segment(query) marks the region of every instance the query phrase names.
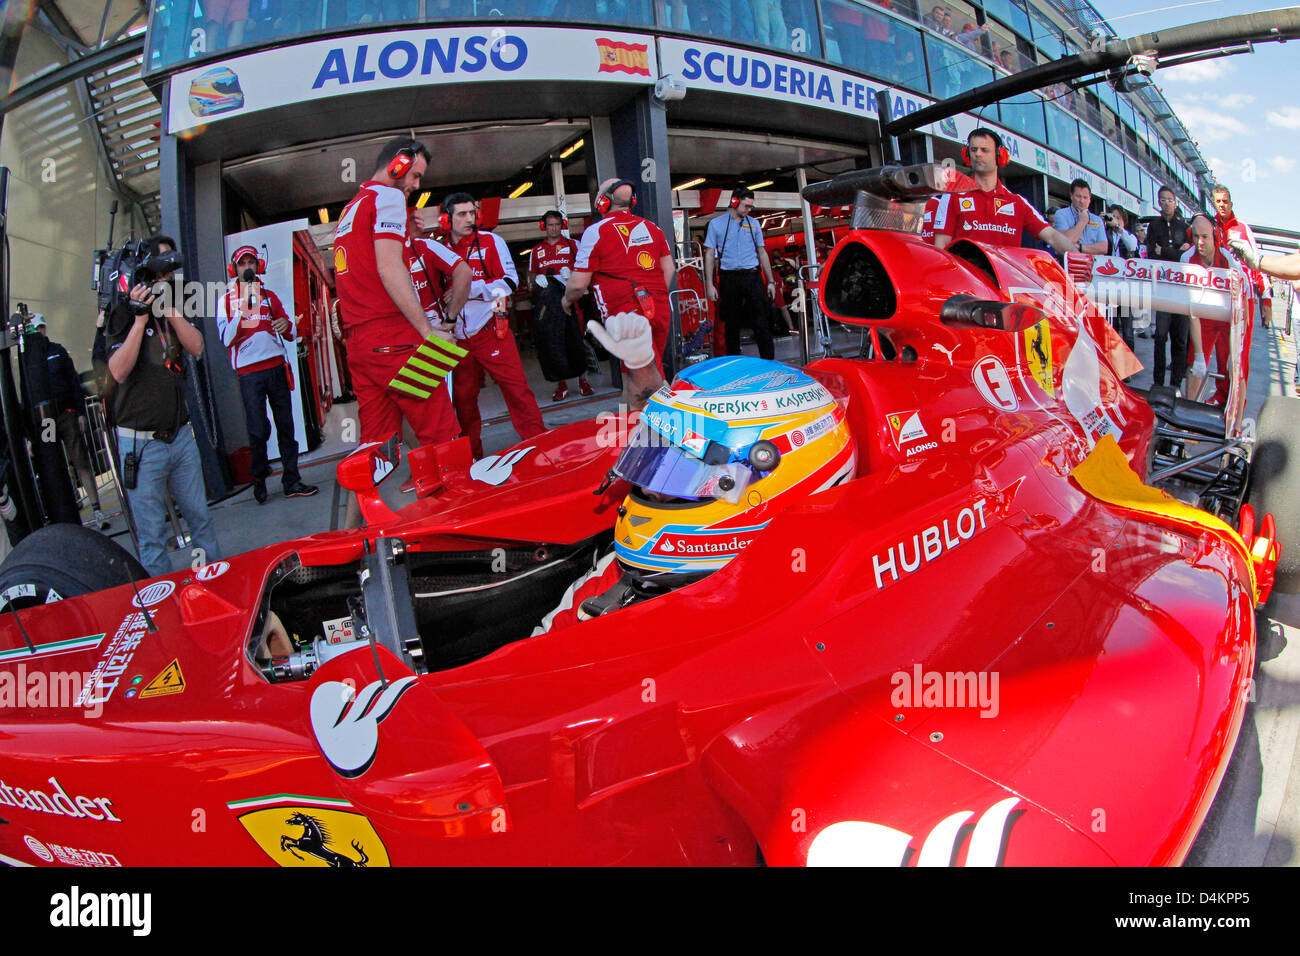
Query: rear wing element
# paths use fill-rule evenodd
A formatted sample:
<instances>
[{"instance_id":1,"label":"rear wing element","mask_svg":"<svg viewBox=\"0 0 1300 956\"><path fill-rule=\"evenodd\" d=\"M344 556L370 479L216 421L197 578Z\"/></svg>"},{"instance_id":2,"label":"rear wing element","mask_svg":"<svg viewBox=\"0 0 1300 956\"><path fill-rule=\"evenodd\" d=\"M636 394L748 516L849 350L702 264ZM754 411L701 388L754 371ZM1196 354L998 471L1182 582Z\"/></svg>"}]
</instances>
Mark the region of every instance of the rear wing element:
<instances>
[{"instance_id":1,"label":"rear wing element","mask_svg":"<svg viewBox=\"0 0 1300 956\"><path fill-rule=\"evenodd\" d=\"M1132 312L1159 311L1186 315L1201 323L1230 323L1230 387L1226 405L1229 436L1239 434L1244 412L1246 389L1245 370L1249 362L1245 352L1254 300L1247 294L1249 286L1238 269L1209 268L1194 264L1144 259L1132 259L1070 252L1065 255L1066 271L1078 287L1106 314L1113 315L1118 308Z\"/></svg>"}]
</instances>

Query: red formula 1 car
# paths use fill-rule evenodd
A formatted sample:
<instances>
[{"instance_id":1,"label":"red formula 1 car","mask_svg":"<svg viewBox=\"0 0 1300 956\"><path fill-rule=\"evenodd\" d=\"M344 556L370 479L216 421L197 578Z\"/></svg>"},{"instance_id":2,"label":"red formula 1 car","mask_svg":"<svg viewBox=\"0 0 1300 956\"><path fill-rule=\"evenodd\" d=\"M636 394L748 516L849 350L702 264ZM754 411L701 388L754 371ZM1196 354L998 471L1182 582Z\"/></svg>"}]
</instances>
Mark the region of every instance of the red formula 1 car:
<instances>
[{"instance_id":1,"label":"red formula 1 car","mask_svg":"<svg viewBox=\"0 0 1300 956\"><path fill-rule=\"evenodd\" d=\"M81 550L71 566L23 542L0 572L9 611L0 618L0 691L22 687L24 706L0 706L0 852L9 863L372 865L401 864L1173 864L1183 860L1214 797L1241 727L1255 655L1254 608L1267 594L1277 553L1267 519L1230 524L1142 483L1154 453L1152 409L1119 381L1132 357L1049 255L956 242L941 252L905 232L863 228L874 215L897 227L914 226L939 167L856 171L817 194L822 205L858 197L855 228L826 262L820 304L829 317L870 330L863 358L819 360L804 370L838 399L857 449L853 477L784 508L730 562L685 586L533 636L534 629L609 545L629 484L610 479L630 417L567 425L473 464L462 440L410 455L419 500L393 513L374 488L393 468L385 448L363 448L340 465L340 482L359 493L367 527L292 540L194 570L72 597L94 574L130 575L123 556ZM77 700L58 700L57 681L74 677Z\"/></svg>"}]
</instances>

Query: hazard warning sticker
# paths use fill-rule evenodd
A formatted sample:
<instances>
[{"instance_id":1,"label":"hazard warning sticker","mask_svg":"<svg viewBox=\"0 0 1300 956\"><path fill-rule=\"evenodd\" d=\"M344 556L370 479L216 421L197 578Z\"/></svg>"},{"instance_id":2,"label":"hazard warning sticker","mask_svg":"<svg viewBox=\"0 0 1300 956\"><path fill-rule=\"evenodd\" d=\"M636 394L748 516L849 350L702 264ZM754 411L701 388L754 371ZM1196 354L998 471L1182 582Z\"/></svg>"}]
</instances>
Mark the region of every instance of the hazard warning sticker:
<instances>
[{"instance_id":1,"label":"hazard warning sticker","mask_svg":"<svg viewBox=\"0 0 1300 956\"><path fill-rule=\"evenodd\" d=\"M149 682L138 694L141 699L179 694L185 691L185 681L178 660L174 659L166 668Z\"/></svg>"}]
</instances>

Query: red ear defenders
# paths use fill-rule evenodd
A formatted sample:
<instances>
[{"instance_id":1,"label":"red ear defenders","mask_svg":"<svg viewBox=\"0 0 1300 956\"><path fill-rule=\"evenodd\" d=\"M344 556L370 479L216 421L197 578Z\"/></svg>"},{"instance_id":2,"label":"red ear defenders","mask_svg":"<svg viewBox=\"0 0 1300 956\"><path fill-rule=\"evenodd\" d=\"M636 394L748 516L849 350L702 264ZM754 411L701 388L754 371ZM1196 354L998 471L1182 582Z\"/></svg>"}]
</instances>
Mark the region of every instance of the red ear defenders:
<instances>
[{"instance_id":1,"label":"red ear defenders","mask_svg":"<svg viewBox=\"0 0 1300 956\"><path fill-rule=\"evenodd\" d=\"M415 157L419 151L420 145L413 141L410 145L399 150L397 154L390 162L386 171L390 178L397 180L405 176L411 167Z\"/></svg>"},{"instance_id":2,"label":"red ear defenders","mask_svg":"<svg viewBox=\"0 0 1300 956\"><path fill-rule=\"evenodd\" d=\"M597 197L594 207L598 214L602 216L608 214L612 204L610 194L622 186L627 184L632 190L630 208L635 208L637 203L636 185L629 180L620 180L615 183L604 193Z\"/></svg>"},{"instance_id":3,"label":"red ear defenders","mask_svg":"<svg viewBox=\"0 0 1300 956\"><path fill-rule=\"evenodd\" d=\"M548 218L552 217L543 217L539 222L539 228L542 232L546 232ZM567 218L563 217L561 219L561 229L567 229L569 225Z\"/></svg>"},{"instance_id":4,"label":"red ear defenders","mask_svg":"<svg viewBox=\"0 0 1300 956\"><path fill-rule=\"evenodd\" d=\"M450 215L445 210L438 215L437 228L441 233L450 234L451 226Z\"/></svg>"},{"instance_id":5,"label":"red ear defenders","mask_svg":"<svg viewBox=\"0 0 1300 956\"><path fill-rule=\"evenodd\" d=\"M996 164L999 168L1008 166L1010 161L1009 149L998 141L996 148ZM963 146L961 152L961 158L964 165L970 166L969 150L967 146Z\"/></svg>"},{"instance_id":6,"label":"red ear defenders","mask_svg":"<svg viewBox=\"0 0 1300 956\"><path fill-rule=\"evenodd\" d=\"M250 254L257 258L256 274L260 275L265 273L266 267L265 260L257 256L257 250L252 245L240 246L233 254L227 269L229 278L235 278L237 275L236 264L242 256Z\"/></svg>"}]
</instances>

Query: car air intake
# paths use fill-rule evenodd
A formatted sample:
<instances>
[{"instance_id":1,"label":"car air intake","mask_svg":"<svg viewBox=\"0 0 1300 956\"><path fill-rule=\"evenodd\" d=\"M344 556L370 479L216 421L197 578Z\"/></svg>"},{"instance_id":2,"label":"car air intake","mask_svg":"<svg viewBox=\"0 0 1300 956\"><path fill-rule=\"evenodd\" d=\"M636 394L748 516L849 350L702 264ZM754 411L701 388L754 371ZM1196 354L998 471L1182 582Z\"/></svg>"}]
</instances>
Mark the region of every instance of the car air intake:
<instances>
[{"instance_id":1,"label":"car air intake","mask_svg":"<svg viewBox=\"0 0 1300 956\"><path fill-rule=\"evenodd\" d=\"M849 320L884 320L893 316L897 308L897 300L892 281L877 255L865 244L854 242L843 247L835 256L824 280L825 286L824 303L831 318Z\"/></svg>"}]
</instances>

